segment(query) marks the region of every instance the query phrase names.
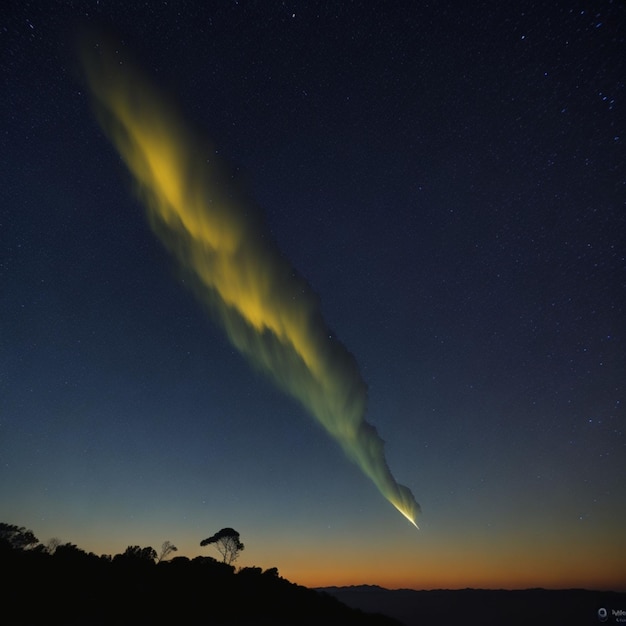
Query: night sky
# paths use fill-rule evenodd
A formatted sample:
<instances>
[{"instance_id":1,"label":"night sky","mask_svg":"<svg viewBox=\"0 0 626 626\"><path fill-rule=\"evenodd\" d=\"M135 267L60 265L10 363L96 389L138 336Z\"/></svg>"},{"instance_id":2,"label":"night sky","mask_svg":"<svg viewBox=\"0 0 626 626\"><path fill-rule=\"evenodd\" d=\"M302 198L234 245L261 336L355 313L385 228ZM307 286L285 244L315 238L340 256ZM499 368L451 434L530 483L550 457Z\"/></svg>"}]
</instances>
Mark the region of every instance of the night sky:
<instances>
[{"instance_id":1,"label":"night sky","mask_svg":"<svg viewBox=\"0 0 626 626\"><path fill-rule=\"evenodd\" d=\"M277 566L281 575L303 585L379 584L388 587L578 587L626 590L625 257L626 209L626 9L621 2L231 2L13 2L0 11L0 521L29 527L43 543L54 537L98 554L123 552L127 545L154 546L170 539L184 556L220 555L198 543L224 526L236 528L246 546L237 565ZM236 347L184 257L185 238L163 241L147 201L102 122L81 55L85 48L114 60L123 77L135 63L142 122L158 136L171 122L156 117L161 97L175 106L194 162L185 171L185 199L200 178L208 196L218 189L226 221L233 211L251 233L239 250L264 282L269 272L253 251L270 249L288 273L271 305L281 314L291 306L281 287L294 283L319 315L323 378L352 401L361 397L343 383L346 368L367 385L366 419L385 442L385 457L394 479L411 490L422 510L416 531L295 395L273 380L299 368L272 344L283 375L269 375Z\"/></svg>"}]
</instances>

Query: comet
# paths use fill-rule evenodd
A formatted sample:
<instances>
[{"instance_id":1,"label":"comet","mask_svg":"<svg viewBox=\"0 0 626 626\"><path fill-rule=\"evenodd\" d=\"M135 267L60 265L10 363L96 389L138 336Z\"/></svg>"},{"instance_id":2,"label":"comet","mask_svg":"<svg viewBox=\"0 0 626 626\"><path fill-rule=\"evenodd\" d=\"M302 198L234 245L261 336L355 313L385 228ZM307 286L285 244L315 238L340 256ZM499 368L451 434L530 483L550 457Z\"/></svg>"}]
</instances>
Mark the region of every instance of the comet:
<instances>
[{"instance_id":1,"label":"comet","mask_svg":"<svg viewBox=\"0 0 626 626\"><path fill-rule=\"evenodd\" d=\"M419 530L419 527L414 518L412 518L410 514L403 509L399 507L396 507L399 512L417 529Z\"/></svg>"},{"instance_id":2,"label":"comet","mask_svg":"<svg viewBox=\"0 0 626 626\"><path fill-rule=\"evenodd\" d=\"M318 296L278 249L254 204L233 184L224 164L216 159L215 152L169 98L153 84L138 67L121 53L123 47L101 37L88 36L81 46L81 59L99 123L127 166L153 232L177 262L194 293L239 352L283 390L303 406L402 515L415 525L420 508L409 488L396 482L385 459L384 443L372 424L365 420L368 392L354 357L326 326Z\"/></svg>"}]
</instances>

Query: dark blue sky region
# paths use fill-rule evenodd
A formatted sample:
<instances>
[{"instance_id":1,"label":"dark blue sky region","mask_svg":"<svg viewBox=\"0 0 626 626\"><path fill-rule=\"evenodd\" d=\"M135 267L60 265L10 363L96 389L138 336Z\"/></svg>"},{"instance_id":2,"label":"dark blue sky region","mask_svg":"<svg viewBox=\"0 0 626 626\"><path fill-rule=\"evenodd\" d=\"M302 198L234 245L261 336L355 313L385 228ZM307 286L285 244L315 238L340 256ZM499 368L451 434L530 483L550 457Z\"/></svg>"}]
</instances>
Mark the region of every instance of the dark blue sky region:
<instances>
[{"instance_id":1,"label":"dark blue sky region","mask_svg":"<svg viewBox=\"0 0 626 626\"><path fill-rule=\"evenodd\" d=\"M626 168L624 98L626 11L619 2L424 3L94 2L8 3L0 34L0 519L31 528L42 542L54 536L94 552L114 554L133 544L158 546L170 539L185 556L211 553L198 542L226 525L238 530L246 546L240 565L276 566L290 580L309 585L376 583L390 587L565 587L626 588L626 444L624 433L624 337ZM119 39L120 57L134 54L149 79L177 102L187 122L228 167L223 185L244 195L247 215L261 215L270 238L318 296L327 326L354 356L370 393L366 417L384 439L387 462L396 480L410 488L424 511L416 532L309 414L237 351L190 287L189 280L151 229L127 168L98 123L78 56L77 36L86 26L107 29Z\"/></svg>"}]
</instances>

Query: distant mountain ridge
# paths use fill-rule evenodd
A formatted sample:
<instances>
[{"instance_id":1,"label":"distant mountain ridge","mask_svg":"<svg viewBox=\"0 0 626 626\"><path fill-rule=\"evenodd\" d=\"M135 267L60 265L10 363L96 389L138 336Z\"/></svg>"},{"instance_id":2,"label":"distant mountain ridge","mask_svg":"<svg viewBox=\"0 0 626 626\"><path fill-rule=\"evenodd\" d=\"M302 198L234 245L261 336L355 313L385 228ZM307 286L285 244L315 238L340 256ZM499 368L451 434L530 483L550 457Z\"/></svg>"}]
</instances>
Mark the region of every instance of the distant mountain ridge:
<instances>
[{"instance_id":1,"label":"distant mountain ridge","mask_svg":"<svg viewBox=\"0 0 626 626\"><path fill-rule=\"evenodd\" d=\"M611 611L626 610L626 593L596 591L580 589L553 590L539 589L515 590L495 590L475 589L422 591L407 589L390 590L376 585L357 585L340 587L332 586L315 589L333 596L348 606L370 613L384 614L397 620L408 626L475 624L483 626L525 626L530 624L552 626L584 626L603 623L598 618L598 610L605 608L608 614L607 624L616 624Z\"/></svg>"},{"instance_id":2,"label":"distant mountain ridge","mask_svg":"<svg viewBox=\"0 0 626 626\"><path fill-rule=\"evenodd\" d=\"M398 591L396 590L391 590L387 588L376 585L371 585L363 584L361 585L335 586L333 586L316 588L317 591L324 591L330 593L334 591L343 591L347 590L354 591L361 591L365 592L374 591Z\"/></svg>"}]
</instances>

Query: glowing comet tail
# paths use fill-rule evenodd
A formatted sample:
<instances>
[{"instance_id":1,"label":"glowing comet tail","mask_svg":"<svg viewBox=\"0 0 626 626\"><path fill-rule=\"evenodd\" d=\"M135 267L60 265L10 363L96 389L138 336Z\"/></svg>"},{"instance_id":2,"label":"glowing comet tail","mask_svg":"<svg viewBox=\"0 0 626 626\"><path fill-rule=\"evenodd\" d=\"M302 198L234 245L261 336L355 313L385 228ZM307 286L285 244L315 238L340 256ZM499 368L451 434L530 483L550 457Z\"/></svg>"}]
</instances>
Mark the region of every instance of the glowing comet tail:
<instances>
[{"instance_id":1,"label":"glowing comet tail","mask_svg":"<svg viewBox=\"0 0 626 626\"><path fill-rule=\"evenodd\" d=\"M421 509L408 488L395 482L384 457L383 441L365 418L368 391L352 355L333 337L322 316L318 298L271 241L257 211L227 179L211 152L170 102L132 64L121 58L116 47L92 40L83 46L82 59L99 121L132 174L152 228L188 276L196 294L223 327L233 345L308 410L396 508L413 524Z\"/></svg>"}]
</instances>

